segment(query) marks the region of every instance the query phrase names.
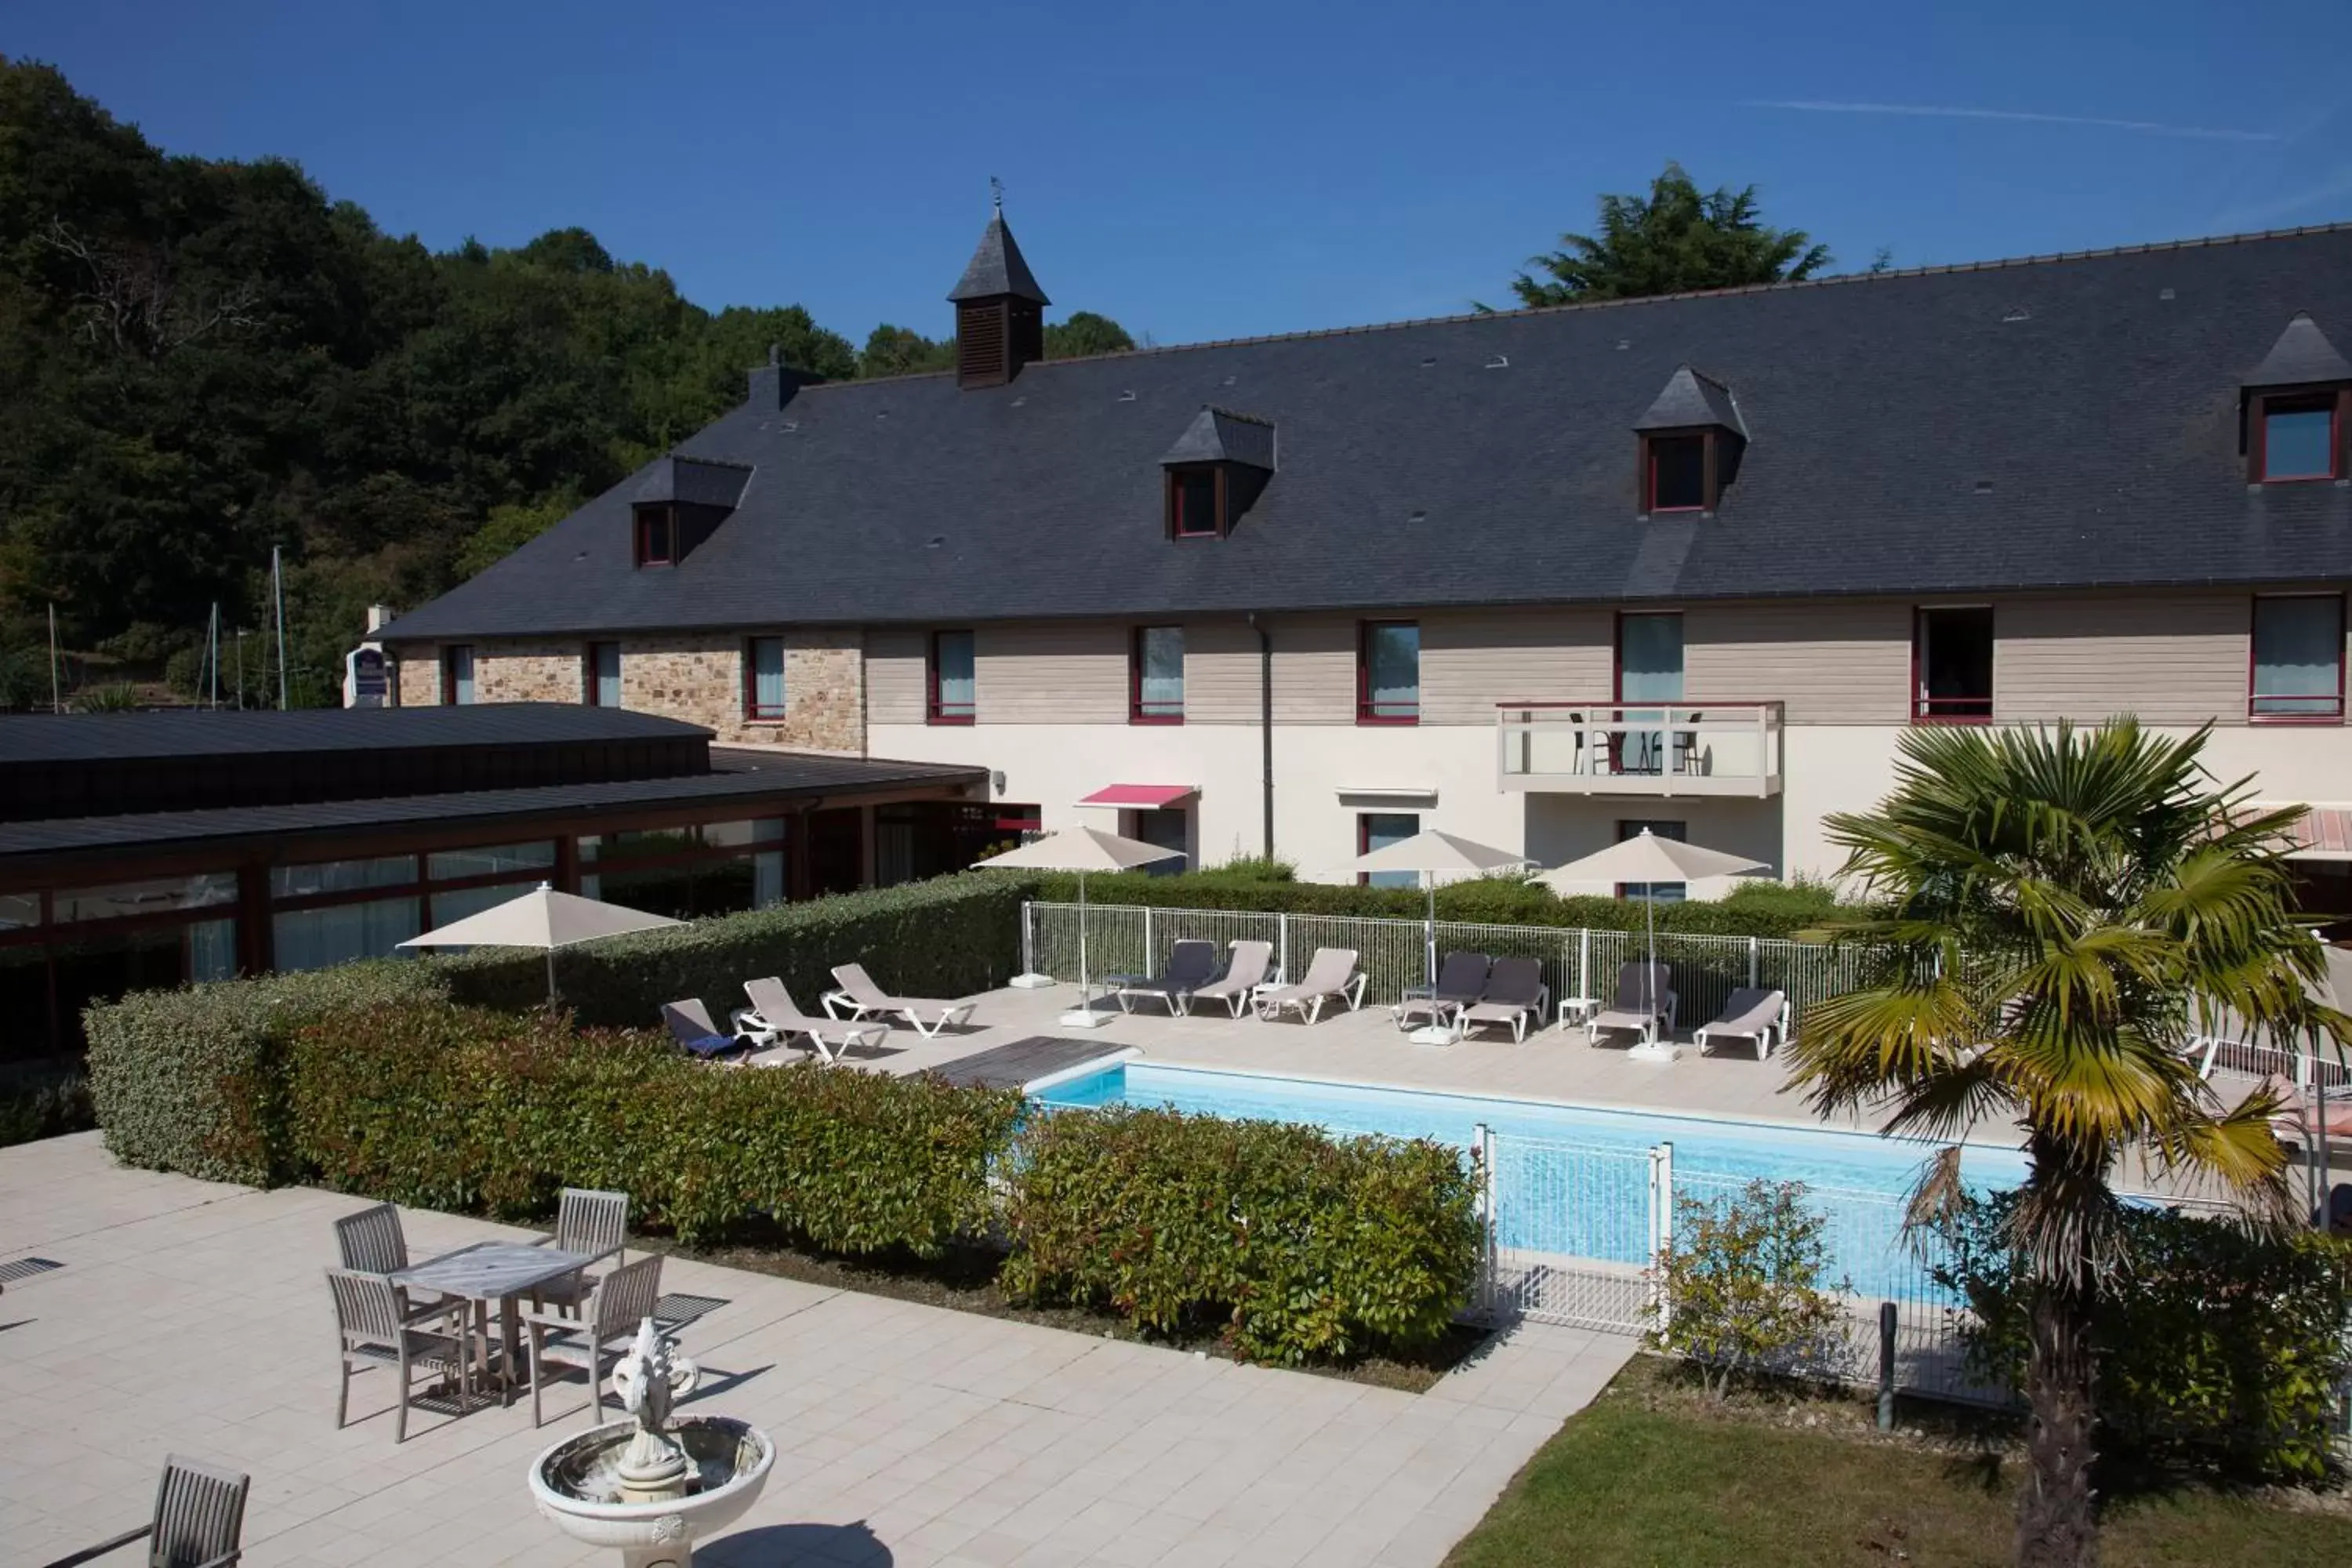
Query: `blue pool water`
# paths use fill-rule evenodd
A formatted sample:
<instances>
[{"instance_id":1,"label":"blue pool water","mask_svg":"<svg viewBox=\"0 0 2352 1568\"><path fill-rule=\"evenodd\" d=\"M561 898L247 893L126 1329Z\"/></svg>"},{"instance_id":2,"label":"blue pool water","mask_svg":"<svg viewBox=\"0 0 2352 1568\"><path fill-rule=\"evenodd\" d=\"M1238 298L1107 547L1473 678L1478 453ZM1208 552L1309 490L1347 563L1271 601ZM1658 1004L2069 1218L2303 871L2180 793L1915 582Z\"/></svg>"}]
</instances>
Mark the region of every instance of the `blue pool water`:
<instances>
[{"instance_id":1,"label":"blue pool water","mask_svg":"<svg viewBox=\"0 0 2352 1568\"><path fill-rule=\"evenodd\" d=\"M1497 1242L1505 1247L1638 1266L1644 1259L1647 1234L1648 1150L1670 1142L1676 1195L1713 1199L1757 1178L1805 1183L1810 1205L1824 1215L1832 1277L1846 1276L1863 1295L1918 1295L1925 1282L1901 1231L1904 1201L1934 1146L1864 1133L1356 1086L1128 1062L1041 1089L1033 1098L1050 1108L1154 1103L1220 1116L1309 1123L1337 1133L1380 1133L1467 1145L1481 1122L1496 1133ZM2014 1185L2025 1173L2021 1152L1970 1145L1962 1160L1968 1182L1981 1190Z\"/></svg>"}]
</instances>

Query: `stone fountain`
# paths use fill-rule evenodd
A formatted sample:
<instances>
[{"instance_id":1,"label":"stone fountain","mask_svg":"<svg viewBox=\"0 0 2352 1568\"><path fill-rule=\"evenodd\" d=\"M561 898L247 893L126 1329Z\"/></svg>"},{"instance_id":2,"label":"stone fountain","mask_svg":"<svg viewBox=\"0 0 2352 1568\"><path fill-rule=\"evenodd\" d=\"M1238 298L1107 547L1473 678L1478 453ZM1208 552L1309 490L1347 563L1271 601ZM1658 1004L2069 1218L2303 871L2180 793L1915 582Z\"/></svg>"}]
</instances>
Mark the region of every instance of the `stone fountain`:
<instances>
[{"instance_id":1,"label":"stone fountain","mask_svg":"<svg viewBox=\"0 0 2352 1568\"><path fill-rule=\"evenodd\" d=\"M764 1433L739 1419L712 1415L670 1416L674 1402L696 1387L699 1370L648 1317L611 1375L630 1418L601 1426L547 1448L532 1465L529 1480L538 1510L577 1541L619 1550L625 1568L690 1568L693 1541L724 1528L741 1516L761 1493L775 1458L773 1445Z\"/></svg>"}]
</instances>

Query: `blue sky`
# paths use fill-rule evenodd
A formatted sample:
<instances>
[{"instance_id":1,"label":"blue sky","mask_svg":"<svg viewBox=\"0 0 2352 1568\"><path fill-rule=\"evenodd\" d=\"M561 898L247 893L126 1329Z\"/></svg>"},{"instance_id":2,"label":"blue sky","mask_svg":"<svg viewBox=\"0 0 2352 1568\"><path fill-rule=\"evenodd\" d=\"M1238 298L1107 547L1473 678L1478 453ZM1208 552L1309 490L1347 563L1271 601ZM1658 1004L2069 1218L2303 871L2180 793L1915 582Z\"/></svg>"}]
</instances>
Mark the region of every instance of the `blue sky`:
<instances>
[{"instance_id":1,"label":"blue sky","mask_svg":"<svg viewBox=\"0 0 2352 1568\"><path fill-rule=\"evenodd\" d=\"M984 220L988 176L1006 182L1008 216L1056 310L1097 309L1162 343L1382 321L1506 302L1516 266L1563 229L1589 227L1597 192L1637 190L1671 157L1706 184L1759 184L1769 220L1809 229L1854 268L1885 245L1907 266L2352 218L2352 6L2336 0L2186 0L1928 7L1873 4L1529 6L1523 4L1192 5L573 4L13 0L0 26L0 53L47 60L172 153L288 156L395 233L514 245L554 226L587 226L617 256L663 267L701 304L799 302L856 341L882 319L943 332L950 288Z\"/></svg>"}]
</instances>

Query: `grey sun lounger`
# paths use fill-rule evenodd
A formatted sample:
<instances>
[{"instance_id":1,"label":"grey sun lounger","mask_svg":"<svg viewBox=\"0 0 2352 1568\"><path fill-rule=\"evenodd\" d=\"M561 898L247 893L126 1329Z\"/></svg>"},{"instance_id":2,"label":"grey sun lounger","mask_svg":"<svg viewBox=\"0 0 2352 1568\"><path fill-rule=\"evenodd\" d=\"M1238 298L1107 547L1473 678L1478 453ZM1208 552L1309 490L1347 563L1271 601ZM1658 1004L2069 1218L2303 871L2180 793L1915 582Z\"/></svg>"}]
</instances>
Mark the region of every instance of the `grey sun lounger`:
<instances>
[{"instance_id":1,"label":"grey sun lounger","mask_svg":"<svg viewBox=\"0 0 2352 1568\"><path fill-rule=\"evenodd\" d=\"M1265 984L1270 970L1273 948L1269 942L1244 939L1232 942L1230 960L1223 975L1192 989L1187 1005L1205 998L1224 1001L1229 1005L1233 1017L1239 1018L1258 987Z\"/></svg>"},{"instance_id":2,"label":"grey sun lounger","mask_svg":"<svg viewBox=\"0 0 2352 1568\"><path fill-rule=\"evenodd\" d=\"M1399 1030L1423 1021L1444 1026L1452 1016L1477 1002L1485 990L1492 960L1485 953L1459 952L1444 955L1434 985L1409 987L1391 1011Z\"/></svg>"},{"instance_id":3,"label":"grey sun lounger","mask_svg":"<svg viewBox=\"0 0 2352 1568\"><path fill-rule=\"evenodd\" d=\"M828 1063L838 1062L849 1049L861 1046L878 1051L888 1032L887 1025L812 1016L803 1012L777 976L746 981L743 987L751 1007L735 1015L738 1026L772 1036L780 1046L795 1035L805 1035L817 1057ZM764 1051L751 1058L751 1065L771 1065L786 1058L782 1051Z\"/></svg>"},{"instance_id":4,"label":"grey sun lounger","mask_svg":"<svg viewBox=\"0 0 2352 1568\"><path fill-rule=\"evenodd\" d=\"M858 963L835 966L832 973L840 989L825 993L820 999L826 1011L838 1018L845 1008L850 1019L861 1021L871 1016L904 1017L924 1038L935 1038L944 1028L968 1021L977 1004L977 998L945 1000L893 996L882 991Z\"/></svg>"},{"instance_id":5,"label":"grey sun lounger","mask_svg":"<svg viewBox=\"0 0 2352 1568\"><path fill-rule=\"evenodd\" d=\"M1662 1034L1671 1034L1678 1016L1678 997L1672 988L1672 966L1667 964L1633 962L1621 966L1615 995L1609 1007L1596 1013L1587 1023L1588 1045L1595 1043L1602 1030L1637 1032L1648 1038L1654 1024ZM1654 972L1645 984L1644 970Z\"/></svg>"},{"instance_id":6,"label":"grey sun lounger","mask_svg":"<svg viewBox=\"0 0 2352 1568\"><path fill-rule=\"evenodd\" d=\"M1357 970L1358 952L1346 949L1320 948L1315 951L1306 973L1299 984L1260 990L1255 999L1259 1017L1271 1021L1286 1010L1297 1010L1309 1026L1318 1020L1322 1005L1334 999L1344 1000L1351 1010L1360 1006L1368 977Z\"/></svg>"},{"instance_id":7,"label":"grey sun lounger","mask_svg":"<svg viewBox=\"0 0 2352 1568\"><path fill-rule=\"evenodd\" d=\"M1464 1011L1465 1031L1486 1025L1510 1025L1517 1041L1525 1041L1530 1017L1540 1023L1549 1001L1549 985L1542 980L1540 962L1528 957L1505 957L1494 962L1479 999Z\"/></svg>"},{"instance_id":8,"label":"grey sun lounger","mask_svg":"<svg viewBox=\"0 0 2352 1568\"><path fill-rule=\"evenodd\" d=\"M1717 1017L1696 1030L1694 1039L1703 1055L1709 1044L1717 1039L1738 1038L1751 1041L1758 1060L1765 1059L1779 1040L1785 1038L1789 1003L1785 993L1777 989L1742 987L1732 991Z\"/></svg>"},{"instance_id":9,"label":"grey sun lounger","mask_svg":"<svg viewBox=\"0 0 2352 1568\"><path fill-rule=\"evenodd\" d=\"M1187 1016L1193 992L1217 979L1216 944L1207 940L1189 939L1173 942L1165 972L1155 977L1129 977L1112 993L1122 1012L1132 1012L1129 998L1150 997L1161 1001L1174 1016Z\"/></svg>"}]
</instances>

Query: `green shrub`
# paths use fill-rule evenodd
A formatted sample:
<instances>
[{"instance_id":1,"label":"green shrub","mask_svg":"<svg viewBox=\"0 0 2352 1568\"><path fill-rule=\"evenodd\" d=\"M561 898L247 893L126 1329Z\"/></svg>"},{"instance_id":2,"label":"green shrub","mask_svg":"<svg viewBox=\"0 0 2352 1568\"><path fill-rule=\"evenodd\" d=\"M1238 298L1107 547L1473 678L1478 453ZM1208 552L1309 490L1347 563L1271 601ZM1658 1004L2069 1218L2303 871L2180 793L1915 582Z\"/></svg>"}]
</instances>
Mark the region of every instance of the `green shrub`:
<instances>
[{"instance_id":1,"label":"green shrub","mask_svg":"<svg viewBox=\"0 0 2352 1568\"><path fill-rule=\"evenodd\" d=\"M60 1062L0 1067L0 1148L81 1131L96 1126L88 1077L79 1063Z\"/></svg>"},{"instance_id":2,"label":"green shrub","mask_svg":"<svg viewBox=\"0 0 2352 1568\"><path fill-rule=\"evenodd\" d=\"M1221 869L1158 878L1140 872L1087 876L1086 889L1088 903L1421 920L1427 912L1427 894L1420 889L1277 880L1234 876ZM1632 931L1644 929L1643 901L1594 896L1560 897L1540 883L1513 876L1444 883L1435 892L1440 921ZM1789 938L1842 912L1833 893L1818 884L1769 884L1744 886L1724 900L1660 902L1654 910L1659 932ZM1036 879L1034 897L1045 901L1076 902L1078 883L1072 874L1049 874Z\"/></svg>"},{"instance_id":3,"label":"green shrub","mask_svg":"<svg viewBox=\"0 0 2352 1568\"><path fill-rule=\"evenodd\" d=\"M564 1003L591 1026L635 1026L653 1023L661 1003L688 996L703 998L722 1023L726 1007L741 1005L744 980L776 974L806 1007L833 984L830 968L852 961L864 963L878 983L899 994L956 996L994 988L1019 971L1020 902L1032 892L1029 880L1013 877L957 875L898 887L811 900L589 944L557 953L557 986ZM545 955L508 950L481 950L444 959L453 996L462 1002L520 1010L540 1005L547 993Z\"/></svg>"},{"instance_id":4,"label":"green shrub","mask_svg":"<svg viewBox=\"0 0 2352 1568\"><path fill-rule=\"evenodd\" d=\"M124 1163L205 1178L263 1185L280 1176L283 1090L280 1058L295 1029L321 1017L348 1016L445 994L439 965L384 959L325 970L204 984L164 991L138 992L85 1011L91 1099L110 1152Z\"/></svg>"},{"instance_id":5,"label":"green shrub","mask_svg":"<svg viewBox=\"0 0 2352 1568\"><path fill-rule=\"evenodd\" d=\"M2096 1402L2105 1449L2146 1460L2205 1468L2231 1480L2318 1482L2330 1474L2330 1432L2348 1361L2344 1334L2352 1315L2352 1249L2340 1240L2310 1233L2277 1237L2255 1235L2225 1221L2167 1210L2124 1209L2125 1261L2103 1283L2097 1311ZM1970 1370L1997 1386L2018 1387L2025 1367L2031 1295L2004 1238L2017 1195L1969 1200L1945 1226L1952 1259L1937 1269L1939 1281L1964 1293L1975 1317L1961 1323Z\"/></svg>"},{"instance_id":6,"label":"green shrub","mask_svg":"<svg viewBox=\"0 0 2352 1568\"><path fill-rule=\"evenodd\" d=\"M1369 1138L1336 1140L1310 1127L1218 1120L1152 1108L1059 1112L1034 1121L1024 1138L1006 1220L1013 1248L1002 1278L1015 1295L1115 1308L1146 1328L1164 1332L1220 1322L1230 1347L1248 1358L1282 1363L1352 1358L1382 1347L1407 1349L1435 1340L1471 1295L1480 1250L1474 1187L1460 1152L1432 1142Z\"/></svg>"},{"instance_id":7,"label":"green shrub","mask_svg":"<svg viewBox=\"0 0 2352 1568\"><path fill-rule=\"evenodd\" d=\"M634 1223L707 1242L759 1215L828 1251L901 1250L928 1258L990 1228L989 1170L1009 1147L1021 1113L1018 1092L952 1087L936 1079L835 1071L812 1065L744 1070L690 1062L652 1031L576 1030L559 1016L425 1004L334 1016L299 1030L286 1058L289 1163L294 1175L374 1198L520 1221L548 1215L565 1184L617 1189L631 1194Z\"/></svg>"},{"instance_id":8,"label":"green shrub","mask_svg":"<svg viewBox=\"0 0 2352 1568\"><path fill-rule=\"evenodd\" d=\"M1845 1317L1834 1291L1850 1289L1844 1281L1823 1288L1828 1259L1823 1215L1804 1206L1804 1184L1759 1180L1718 1199L1678 1198L1671 1243L1660 1259L1661 1303L1648 1340L1653 1347L1686 1357L1699 1368L1712 1394L1721 1399L1734 1377L1744 1374L1823 1375L1835 1370L1845 1344Z\"/></svg>"}]
</instances>

